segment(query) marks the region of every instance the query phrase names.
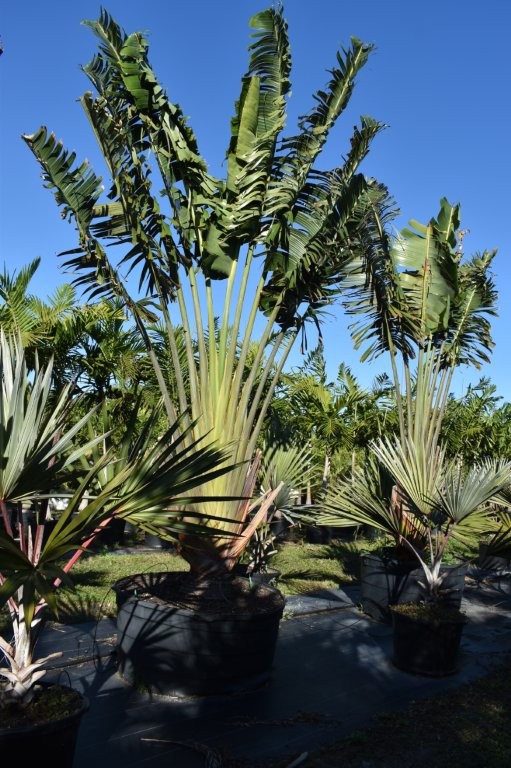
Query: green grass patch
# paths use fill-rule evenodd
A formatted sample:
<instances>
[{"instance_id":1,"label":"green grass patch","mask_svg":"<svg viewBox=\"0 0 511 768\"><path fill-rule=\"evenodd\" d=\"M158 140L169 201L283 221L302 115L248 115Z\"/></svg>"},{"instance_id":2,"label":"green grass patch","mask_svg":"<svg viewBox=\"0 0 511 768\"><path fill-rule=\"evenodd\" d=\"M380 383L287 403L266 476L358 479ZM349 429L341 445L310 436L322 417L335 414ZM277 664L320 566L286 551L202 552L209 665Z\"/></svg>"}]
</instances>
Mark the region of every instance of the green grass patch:
<instances>
[{"instance_id":1,"label":"green grass patch","mask_svg":"<svg viewBox=\"0 0 511 768\"><path fill-rule=\"evenodd\" d=\"M137 554L133 552L128 554L106 551L84 556L76 563L70 574L74 587L73 591L62 591L59 601L59 620L64 623L72 623L105 617L115 617L117 613L115 595L112 586L116 581L124 577L140 573L167 571L189 570L185 560L172 551L156 550L154 552Z\"/></svg>"},{"instance_id":2,"label":"green grass patch","mask_svg":"<svg viewBox=\"0 0 511 768\"><path fill-rule=\"evenodd\" d=\"M120 551L104 550L96 553L84 554L69 573L75 590L59 589L59 622L68 623L95 620L102 617L115 617L117 612L115 597L112 586L118 579L134 574L147 572L188 570L188 564L172 550L125 554ZM340 588L344 585L356 583L359 577L359 554L362 549L367 551L368 543L362 540L357 542L341 541L327 545L311 544L303 542L287 542L279 546L278 551L269 564L280 571L279 588L285 595L310 594L322 589ZM0 619L0 630L6 631L9 619L4 612Z\"/></svg>"},{"instance_id":3,"label":"green grass patch","mask_svg":"<svg viewBox=\"0 0 511 768\"><path fill-rule=\"evenodd\" d=\"M359 557L361 549L365 548L364 542L343 541L335 541L328 545L310 544L303 542L288 542L282 545L271 561L271 565L281 572L278 584L280 590L287 595L309 594L322 589L336 589L359 581Z\"/></svg>"}]
</instances>

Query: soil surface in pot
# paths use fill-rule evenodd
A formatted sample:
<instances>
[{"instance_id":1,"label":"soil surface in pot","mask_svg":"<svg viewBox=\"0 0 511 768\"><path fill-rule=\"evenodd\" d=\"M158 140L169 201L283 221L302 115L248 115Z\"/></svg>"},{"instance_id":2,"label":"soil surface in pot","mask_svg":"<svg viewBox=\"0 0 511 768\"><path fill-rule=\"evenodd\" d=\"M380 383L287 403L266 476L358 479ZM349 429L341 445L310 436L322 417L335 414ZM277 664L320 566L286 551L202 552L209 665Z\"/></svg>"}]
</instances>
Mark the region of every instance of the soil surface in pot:
<instances>
[{"instance_id":1,"label":"soil surface in pot","mask_svg":"<svg viewBox=\"0 0 511 768\"><path fill-rule=\"evenodd\" d=\"M131 596L161 604L170 605L180 609L199 611L213 615L265 613L273 613L284 605L284 597L277 589L253 582L246 578L236 576L224 579L211 579L198 581L196 577L188 572L166 572L141 574L118 581L114 587L121 604Z\"/></svg>"},{"instance_id":2,"label":"soil surface in pot","mask_svg":"<svg viewBox=\"0 0 511 768\"><path fill-rule=\"evenodd\" d=\"M37 725L60 719L65 716L73 714L81 709L83 705L83 697L76 691L69 687L51 684L37 687L33 700L26 707L8 706L1 710L1 728L14 728Z\"/></svg>"},{"instance_id":3,"label":"soil surface in pot","mask_svg":"<svg viewBox=\"0 0 511 768\"><path fill-rule=\"evenodd\" d=\"M446 622L451 623L466 623L466 614L455 608L441 603L437 604L405 603L389 607L392 613L398 613L416 621L431 624L438 624Z\"/></svg>"}]
</instances>

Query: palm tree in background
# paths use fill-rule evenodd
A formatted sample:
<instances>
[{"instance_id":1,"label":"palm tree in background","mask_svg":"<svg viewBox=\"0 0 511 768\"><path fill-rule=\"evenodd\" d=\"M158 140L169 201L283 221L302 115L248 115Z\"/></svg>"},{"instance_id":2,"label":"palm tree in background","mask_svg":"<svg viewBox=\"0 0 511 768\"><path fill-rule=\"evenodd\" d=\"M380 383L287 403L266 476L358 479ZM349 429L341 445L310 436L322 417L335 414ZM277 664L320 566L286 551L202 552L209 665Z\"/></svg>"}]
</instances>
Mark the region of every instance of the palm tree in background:
<instances>
[{"instance_id":1,"label":"palm tree in background","mask_svg":"<svg viewBox=\"0 0 511 768\"><path fill-rule=\"evenodd\" d=\"M322 349L316 349L308 355L303 364L289 374L284 375L271 407L270 429L298 445L309 442L313 453L322 465L322 491L326 489L332 472L335 478L354 470L357 454L364 452L369 442L380 434L385 423L387 430L392 419L391 413L392 403L390 379L384 374L376 378L370 389L363 388L348 366L343 363L339 364L336 381L328 381L325 358Z\"/></svg>"},{"instance_id":2,"label":"palm tree in background","mask_svg":"<svg viewBox=\"0 0 511 768\"><path fill-rule=\"evenodd\" d=\"M465 393L460 397L451 396L448 401L443 427L443 438L446 442L448 455L461 455L465 463L474 463L481 458L490 457L511 457L511 422L510 415L511 407L509 403L500 405L501 396L496 395L496 387L488 377L481 377L476 385L469 385Z\"/></svg>"},{"instance_id":3,"label":"palm tree in background","mask_svg":"<svg viewBox=\"0 0 511 768\"><path fill-rule=\"evenodd\" d=\"M64 284L58 287L53 295L45 301L30 292L31 283L40 265L40 258L36 258L17 271L8 272L4 265L4 272L0 274L0 324L5 333L12 334L18 337L26 350L33 354L36 347L41 350L45 343L55 344L55 327L71 320L76 314L75 290L70 285Z\"/></svg>"},{"instance_id":4,"label":"palm tree in background","mask_svg":"<svg viewBox=\"0 0 511 768\"><path fill-rule=\"evenodd\" d=\"M23 346L27 363L32 369L52 362L53 378L56 386L63 386L72 381L92 402L135 392L141 381L147 376L148 362L146 351L133 327L128 325L126 314L119 300L102 300L88 304L79 304L75 288L66 282L60 285L44 300L29 290L41 263L38 257L17 271L10 273L5 269L0 275L0 325L5 333L19 340Z\"/></svg>"}]
</instances>

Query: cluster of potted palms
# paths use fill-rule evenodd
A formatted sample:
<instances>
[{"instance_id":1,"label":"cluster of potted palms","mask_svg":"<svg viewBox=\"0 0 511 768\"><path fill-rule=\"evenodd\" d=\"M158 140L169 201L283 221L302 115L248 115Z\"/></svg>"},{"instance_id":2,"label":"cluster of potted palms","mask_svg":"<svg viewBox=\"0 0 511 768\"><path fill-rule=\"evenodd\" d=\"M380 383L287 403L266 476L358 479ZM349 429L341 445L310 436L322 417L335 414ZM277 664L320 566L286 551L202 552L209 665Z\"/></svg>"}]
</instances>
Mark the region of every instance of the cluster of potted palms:
<instances>
[{"instance_id":1,"label":"cluster of potted palms","mask_svg":"<svg viewBox=\"0 0 511 768\"><path fill-rule=\"evenodd\" d=\"M458 209L443 200L439 218L391 243L384 226L386 189L357 171L381 125L367 116L355 127L343 166L321 172L316 165L329 133L347 107L357 75L372 50L354 37L348 50L339 52L329 81L292 137L283 136L290 71L289 41L282 9L272 7L254 16L250 58L231 125L226 178L211 176L181 109L168 98L149 63L147 42L141 33L126 34L106 11L88 25L99 39L99 51L84 71L94 88L80 99L112 178L109 190L87 163L80 164L44 127L23 139L35 156L65 218L75 223L79 242L65 263L87 295L117 303L128 314L152 366L153 383L161 397L166 428L155 440L156 414L113 455L103 435L73 445L89 414L71 428L67 419L71 385L54 405L50 367L35 372L34 388L28 386L21 347L2 341L3 366L14 360L21 394L5 384L2 393L2 448L6 467L20 455L12 445L25 445L17 476L7 484L3 465L1 504L5 530L0 532L0 596L12 614L14 642L2 641L1 648L9 663L0 692L20 705L35 695L46 660L34 660L35 646L48 609L57 607L55 587L67 582L68 570L111 518L119 516L175 542L190 570L135 575L117 584L119 672L128 680L154 691L201 694L237 690L260 682L269 676L284 601L280 591L236 577L235 567L290 490L284 478L262 477L261 430L292 347L310 323L319 328L321 313L345 291L357 294L347 311L365 312L371 323L354 327L355 344L374 341L368 354L390 350L399 418L399 438L379 441L371 448L378 467L370 482L390 475L394 491L389 505L373 494L364 466L326 492L325 505L336 525L366 523L392 533L423 569L423 588L430 602L441 594L443 553L450 536L482 518L479 512L507 486L510 468L506 463L486 464L468 473L445 464L439 433L453 365L484 358L491 341L482 311L492 311L492 286L486 275L492 253L462 268L455 246ZM67 508L43 547L39 525L33 537L11 527L8 509L36 496L43 500L64 483L73 488ZM405 362L405 393L400 392L396 355ZM131 294L124 274L137 275L140 294ZM416 381L410 372L415 343L418 349ZM224 625L214 634L212 615ZM477 336L475 353L465 343ZM19 408L9 406L14 392Z\"/></svg>"}]
</instances>

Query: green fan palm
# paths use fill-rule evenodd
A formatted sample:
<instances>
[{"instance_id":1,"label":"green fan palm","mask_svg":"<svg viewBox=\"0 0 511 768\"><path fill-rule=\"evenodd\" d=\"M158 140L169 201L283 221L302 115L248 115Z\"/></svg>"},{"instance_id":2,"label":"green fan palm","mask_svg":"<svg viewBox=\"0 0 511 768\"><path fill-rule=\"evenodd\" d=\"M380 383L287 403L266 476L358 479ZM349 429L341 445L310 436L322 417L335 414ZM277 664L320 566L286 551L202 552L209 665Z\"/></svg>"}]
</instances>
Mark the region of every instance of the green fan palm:
<instances>
[{"instance_id":1,"label":"green fan palm","mask_svg":"<svg viewBox=\"0 0 511 768\"><path fill-rule=\"evenodd\" d=\"M498 502L502 492L509 488L511 481L511 461L488 459L473 466L466 471L456 462L449 463L436 476L436 487L433 492L434 496L418 498L419 505L413 505L413 514L426 532L427 552L424 556L414 547L409 538L404 539L406 545L410 548L422 567L425 581L422 585L426 601L434 602L442 601L442 586L446 574L442 570L444 555L451 536L462 541L467 538L480 537L492 526L491 520L494 510L494 504ZM400 460L391 452L382 452L381 458L389 470L403 481L410 476L408 467L404 467L405 473L401 474L402 466Z\"/></svg>"},{"instance_id":2,"label":"green fan palm","mask_svg":"<svg viewBox=\"0 0 511 768\"><path fill-rule=\"evenodd\" d=\"M442 599L442 585L446 574L442 569L445 553L451 537L465 543L496 529L494 521L495 504L502 503L502 494L511 487L511 462L492 459L485 460L464 471L458 462L446 462L442 450L438 449L436 466L425 467L423 459L411 444L405 447L389 440L374 444L374 456L378 458L370 471L359 468L350 482L343 480L334 485L324 500L322 523L339 525L368 525L392 537L409 551L423 570L424 580L422 584L425 601L438 601ZM399 499L394 493L389 499L382 494L378 482L378 468L382 466L400 490Z\"/></svg>"}]
</instances>

